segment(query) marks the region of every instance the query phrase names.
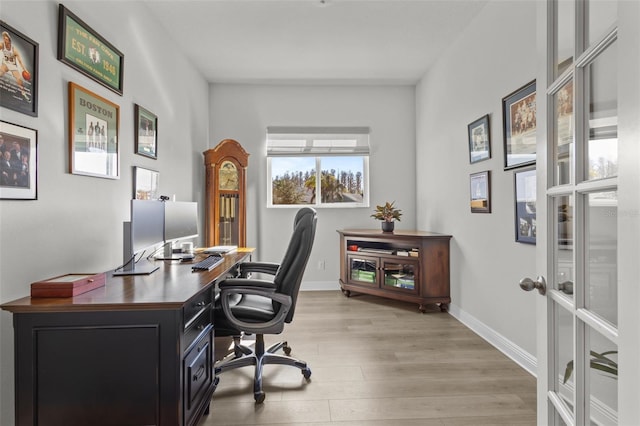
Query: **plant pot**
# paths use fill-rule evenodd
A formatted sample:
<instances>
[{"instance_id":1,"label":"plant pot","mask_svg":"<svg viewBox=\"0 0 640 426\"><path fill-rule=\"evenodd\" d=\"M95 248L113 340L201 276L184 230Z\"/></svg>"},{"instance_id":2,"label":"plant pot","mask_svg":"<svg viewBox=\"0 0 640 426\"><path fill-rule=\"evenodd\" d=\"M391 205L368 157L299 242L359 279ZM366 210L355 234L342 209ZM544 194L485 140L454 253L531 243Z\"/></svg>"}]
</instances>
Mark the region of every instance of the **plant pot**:
<instances>
[{"instance_id":1,"label":"plant pot","mask_svg":"<svg viewBox=\"0 0 640 426\"><path fill-rule=\"evenodd\" d=\"M394 228L395 222L391 221L382 221L381 223L382 231L385 232L393 232L394 230Z\"/></svg>"}]
</instances>

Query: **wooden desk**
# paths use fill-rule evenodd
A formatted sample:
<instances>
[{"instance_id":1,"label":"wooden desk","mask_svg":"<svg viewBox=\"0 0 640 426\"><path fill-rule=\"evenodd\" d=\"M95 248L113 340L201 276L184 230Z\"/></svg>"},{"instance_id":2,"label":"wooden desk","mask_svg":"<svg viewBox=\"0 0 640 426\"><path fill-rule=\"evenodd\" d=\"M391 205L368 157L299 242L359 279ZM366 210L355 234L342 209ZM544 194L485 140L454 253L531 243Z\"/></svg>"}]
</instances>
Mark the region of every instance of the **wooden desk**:
<instances>
[{"instance_id":1,"label":"wooden desk","mask_svg":"<svg viewBox=\"0 0 640 426\"><path fill-rule=\"evenodd\" d=\"M214 372L213 304L217 282L235 273L236 265L250 257L253 249L240 249L226 256L225 262L210 271L192 272L190 263L175 261L157 261L161 268L150 275L115 277L109 271L105 286L71 298L24 298L3 304L0 308L14 313L16 425L100 425L104 424L167 425L195 425L203 414L208 413L210 400L217 384Z\"/></svg>"}]
</instances>

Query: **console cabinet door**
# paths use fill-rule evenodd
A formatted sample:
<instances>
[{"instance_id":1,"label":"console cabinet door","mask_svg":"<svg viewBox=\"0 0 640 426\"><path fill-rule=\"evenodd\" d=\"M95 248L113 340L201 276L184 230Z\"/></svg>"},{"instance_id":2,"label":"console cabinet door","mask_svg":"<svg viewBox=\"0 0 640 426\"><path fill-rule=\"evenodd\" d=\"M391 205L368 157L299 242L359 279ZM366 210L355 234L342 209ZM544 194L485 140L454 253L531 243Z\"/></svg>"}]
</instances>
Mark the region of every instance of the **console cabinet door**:
<instances>
[{"instance_id":1,"label":"console cabinet door","mask_svg":"<svg viewBox=\"0 0 640 426\"><path fill-rule=\"evenodd\" d=\"M409 258L397 257L395 258L383 258L381 272L381 288L387 290L418 295L420 292L419 261Z\"/></svg>"},{"instance_id":2,"label":"console cabinet door","mask_svg":"<svg viewBox=\"0 0 640 426\"><path fill-rule=\"evenodd\" d=\"M355 284L366 285L374 287L378 287L379 273L379 258L375 257L359 255L348 255L348 281Z\"/></svg>"}]
</instances>

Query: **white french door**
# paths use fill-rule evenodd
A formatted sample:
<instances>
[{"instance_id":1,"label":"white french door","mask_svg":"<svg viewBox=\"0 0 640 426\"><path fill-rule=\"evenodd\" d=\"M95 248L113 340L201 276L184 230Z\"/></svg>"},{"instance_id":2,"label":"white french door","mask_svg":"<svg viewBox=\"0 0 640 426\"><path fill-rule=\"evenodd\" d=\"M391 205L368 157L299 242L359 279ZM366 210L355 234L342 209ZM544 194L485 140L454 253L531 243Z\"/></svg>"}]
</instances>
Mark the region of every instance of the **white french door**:
<instances>
[{"instance_id":1,"label":"white french door","mask_svg":"<svg viewBox=\"0 0 640 426\"><path fill-rule=\"evenodd\" d=\"M537 132L537 207L538 217L537 266L542 276L528 284L547 289L537 303L538 337L538 425L640 425L640 285L640 120L640 2L636 0L550 0L539 3L538 12Z\"/></svg>"}]
</instances>

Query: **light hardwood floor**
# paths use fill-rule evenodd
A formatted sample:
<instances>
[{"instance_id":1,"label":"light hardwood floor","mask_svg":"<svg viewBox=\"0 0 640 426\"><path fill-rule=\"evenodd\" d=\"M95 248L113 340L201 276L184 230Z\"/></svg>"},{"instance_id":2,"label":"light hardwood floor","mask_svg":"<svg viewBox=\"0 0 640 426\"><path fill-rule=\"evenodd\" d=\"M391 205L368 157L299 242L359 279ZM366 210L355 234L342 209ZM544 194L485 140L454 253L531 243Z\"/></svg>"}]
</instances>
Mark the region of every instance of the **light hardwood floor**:
<instances>
[{"instance_id":1,"label":"light hardwood floor","mask_svg":"<svg viewBox=\"0 0 640 426\"><path fill-rule=\"evenodd\" d=\"M312 370L311 382L307 383L298 369L285 366L266 366L264 372L265 402L261 405L254 404L252 387L253 369L248 367L223 373L212 401L210 414L201 421L200 426L229 425L300 425L315 426L334 425L351 426L374 425L379 426L536 425L536 382L534 377L448 314L440 312L435 306L424 314L419 313L415 304L397 302L365 295L354 295L347 299L340 291L300 292L294 319L279 336L265 336L267 345L286 339L292 348L291 356L306 360Z\"/></svg>"}]
</instances>

